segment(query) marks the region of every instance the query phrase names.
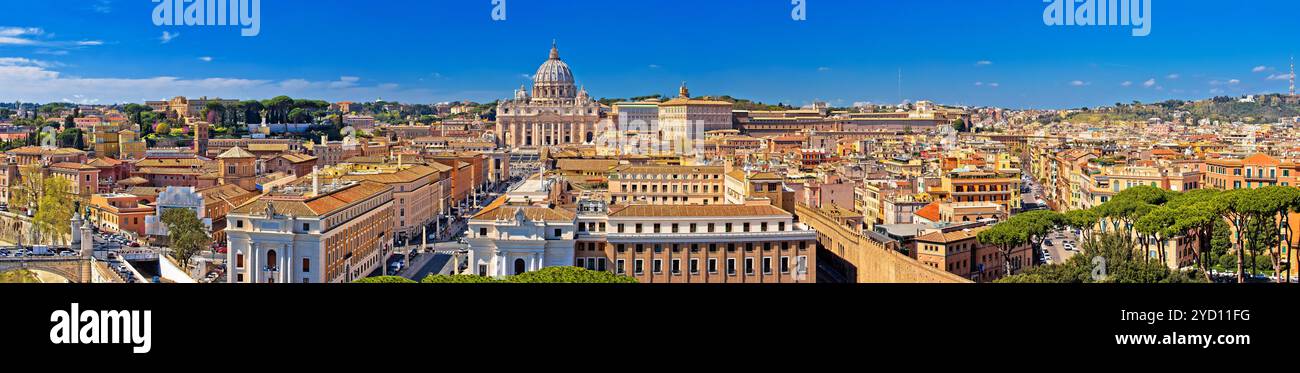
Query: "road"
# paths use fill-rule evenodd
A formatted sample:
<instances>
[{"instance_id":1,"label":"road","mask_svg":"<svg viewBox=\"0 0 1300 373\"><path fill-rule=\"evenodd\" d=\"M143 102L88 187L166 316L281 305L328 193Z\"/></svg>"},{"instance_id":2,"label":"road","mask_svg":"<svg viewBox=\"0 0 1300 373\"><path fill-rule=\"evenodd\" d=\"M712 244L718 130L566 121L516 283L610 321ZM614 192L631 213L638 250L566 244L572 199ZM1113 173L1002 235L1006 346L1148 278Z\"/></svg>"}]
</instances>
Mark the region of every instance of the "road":
<instances>
[{"instance_id":1,"label":"road","mask_svg":"<svg viewBox=\"0 0 1300 373\"><path fill-rule=\"evenodd\" d=\"M453 256L446 254L421 254L416 256L414 265L408 267L400 272L399 275L406 278L418 281L432 274L439 274L446 266Z\"/></svg>"},{"instance_id":2,"label":"road","mask_svg":"<svg viewBox=\"0 0 1300 373\"><path fill-rule=\"evenodd\" d=\"M1052 259L1050 263L1058 264L1068 260L1076 254L1080 250L1077 238L1072 232L1064 231L1058 231L1051 234L1048 239L1044 241L1043 248L1051 255ZM1072 251L1068 251L1064 249L1064 244L1068 242L1075 245L1076 250Z\"/></svg>"}]
</instances>

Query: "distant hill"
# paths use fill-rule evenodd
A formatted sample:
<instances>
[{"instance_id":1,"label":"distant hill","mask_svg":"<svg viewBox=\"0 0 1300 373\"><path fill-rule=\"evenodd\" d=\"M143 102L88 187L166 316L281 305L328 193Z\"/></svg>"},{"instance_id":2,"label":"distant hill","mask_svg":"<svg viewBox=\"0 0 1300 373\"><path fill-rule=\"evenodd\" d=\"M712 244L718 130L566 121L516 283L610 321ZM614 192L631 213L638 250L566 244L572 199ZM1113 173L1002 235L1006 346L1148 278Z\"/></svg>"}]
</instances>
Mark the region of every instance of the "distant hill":
<instances>
[{"instance_id":1,"label":"distant hill","mask_svg":"<svg viewBox=\"0 0 1300 373\"><path fill-rule=\"evenodd\" d=\"M1223 96L1196 101L1171 100L1158 103L1146 104L1136 102L1129 104L1118 103L1114 106L1092 109L1085 109L1071 114L1059 120L1086 123L1117 123L1144 121L1151 118L1159 118L1170 121L1180 115L1184 116L1189 115L1198 120L1202 118L1221 121L1240 121L1250 123L1274 123L1283 118L1300 116L1300 101L1289 100L1286 96L1278 94L1254 96L1252 100L1246 100L1246 97L1231 97Z\"/></svg>"}]
</instances>

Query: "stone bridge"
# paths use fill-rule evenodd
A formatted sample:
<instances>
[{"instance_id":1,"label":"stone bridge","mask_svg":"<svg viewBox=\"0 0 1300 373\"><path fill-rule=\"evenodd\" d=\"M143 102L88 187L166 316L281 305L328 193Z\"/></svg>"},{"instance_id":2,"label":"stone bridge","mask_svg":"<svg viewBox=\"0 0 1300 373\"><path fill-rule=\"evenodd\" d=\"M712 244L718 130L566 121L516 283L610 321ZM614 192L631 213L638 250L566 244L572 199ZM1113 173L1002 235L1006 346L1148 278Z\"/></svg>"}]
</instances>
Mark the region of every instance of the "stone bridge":
<instances>
[{"instance_id":1,"label":"stone bridge","mask_svg":"<svg viewBox=\"0 0 1300 373\"><path fill-rule=\"evenodd\" d=\"M91 273L93 265L92 258L74 257L44 257L0 258L0 272L23 269L28 270L38 270L57 274L74 283L87 283L94 282L94 278Z\"/></svg>"}]
</instances>

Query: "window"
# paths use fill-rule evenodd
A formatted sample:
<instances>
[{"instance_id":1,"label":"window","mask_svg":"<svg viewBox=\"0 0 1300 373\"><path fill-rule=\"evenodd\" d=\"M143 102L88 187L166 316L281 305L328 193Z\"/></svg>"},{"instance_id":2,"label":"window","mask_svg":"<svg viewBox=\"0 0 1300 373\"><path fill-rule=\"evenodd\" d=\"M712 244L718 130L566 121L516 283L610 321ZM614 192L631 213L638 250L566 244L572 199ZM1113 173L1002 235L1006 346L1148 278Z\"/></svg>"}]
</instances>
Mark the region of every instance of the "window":
<instances>
[{"instance_id":1,"label":"window","mask_svg":"<svg viewBox=\"0 0 1300 373\"><path fill-rule=\"evenodd\" d=\"M711 259L708 259L708 272L711 273L717 273L717 259L713 258L709 258Z\"/></svg>"},{"instance_id":2,"label":"window","mask_svg":"<svg viewBox=\"0 0 1300 373\"><path fill-rule=\"evenodd\" d=\"M306 273L310 273L310 259L308 258L302 258L302 268L301 272Z\"/></svg>"},{"instance_id":3,"label":"window","mask_svg":"<svg viewBox=\"0 0 1300 373\"><path fill-rule=\"evenodd\" d=\"M736 273L736 259L732 258L728 258L727 261L727 274L730 275L735 275Z\"/></svg>"},{"instance_id":4,"label":"window","mask_svg":"<svg viewBox=\"0 0 1300 373\"><path fill-rule=\"evenodd\" d=\"M755 273L754 262L754 258L745 258L745 273L748 275L752 275Z\"/></svg>"},{"instance_id":5,"label":"window","mask_svg":"<svg viewBox=\"0 0 1300 373\"><path fill-rule=\"evenodd\" d=\"M671 264L671 268L672 274L676 275L681 273L680 264L680 259L672 259Z\"/></svg>"},{"instance_id":6,"label":"window","mask_svg":"<svg viewBox=\"0 0 1300 373\"><path fill-rule=\"evenodd\" d=\"M560 229L555 229L554 231L554 235L556 238L560 238L562 235L562 230Z\"/></svg>"},{"instance_id":7,"label":"window","mask_svg":"<svg viewBox=\"0 0 1300 373\"><path fill-rule=\"evenodd\" d=\"M244 282L244 274L241 273L236 275L236 282Z\"/></svg>"},{"instance_id":8,"label":"window","mask_svg":"<svg viewBox=\"0 0 1300 373\"><path fill-rule=\"evenodd\" d=\"M479 232L480 237L486 237L488 233L488 229L486 228L481 228L480 227Z\"/></svg>"},{"instance_id":9,"label":"window","mask_svg":"<svg viewBox=\"0 0 1300 373\"><path fill-rule=\"evenodd\" d=\"M478 267L479 276L487 276L487 270L488 266L485 264L480 264Z\"/></svg>"},{"instance_id":10,"label":"window","mask_svg":"<svg viewBox=\"0 0 1300 373\"><path fill-rule=\"evenodd\" d=\"M643 274L643 260L641 259L636 259L634 262L634 273L638 275Z\"/></svg>"},{"instance_id":11,"label":"window","mask_svg":"<svg viewBox=\"0 0 1300 373\"><path fill-rule=\"evenodd\" d=\"M796 274L803 275L807 274L807 256L798 256L796 260Z\"/></svg>"},{"instance_id":12,"label":"window","mask_svg":"<svg viewBox=\"0 0 1300 373\"><path fill-rule=\"evenodd\" d=\"M575 263L574 266L577 267L583 267L584 263L584 258L579 257L575 259Z\"/></svg>"},{"instance_id":13,"label":"window","mask_svg":"<svg viewBox=\"0 0 1300 373\"><path fill-rule=\"evenodd\" d=\"M616 262L616 273L619 274L624 274L625 272L625 260L623 259L617 259Z\"/></svg>"},{"instance_id":14,"label":"window","mask_svg":"<svg viewBox=\"0 0 1300 373\"><path fill-rule=\"evenodd\" d=\"M781 273L789 273L789 257L787 256L782 256L780 259L780 269Z\"/></svg>"},{"instance_id":15,"label":"window","mask_svg":"<svg viewBox=\"0 0 1300 373\"><path fill-rule=\"evenodd\" d=\"M698 274L699 272L699 259L695 258L691 258L693 259L690 259L690 273L693 274Z\"/></svg>"},{"instance_id":16,"label":"window","mask_svg":"<svg viewBox=\"0 0 1300 373\"><path fill-rule=\"evenodd\" d=\"M654 259L653 262L653 273L658 274L662 273L662 269L663 260L661 259Z\"/></svg>"},{"instance_id":17,"label":"window","mask_svg":"<svg viewBox=\"0 0 1300 373\"><path fill-rule=\"evenodd\" d=\"M239 228L243 228L244 226L244 221L240 220L237 220L236 223L236 227Z\"/></svg>"},{"instance_id":18,"label":"window","mask_svg":"<svg viewBox=\"0 0 1300 373\"><path fill-rule=\"evenodd\" d=\"M603 271L601 272L607 271L606 264L606 259L604 258L597 258L597 260L596 265L597 263L596 270L599 271Z\"/></svg>"},{"instance_id":19,"label":"window","mask_svg":"<svg viewBox=\"0 0 1300 373\"><path fill-rule=\"evenodd\" d=\"M244 268L245 266L244 254L240 253L236 253L236 268Z\"/></svg>"},{"instance_id":20,"label":"window","mask_svg":"<svg viewBox=\"0 0 1300 373\"><path fill-rule=\"evenodd\" d=\"M772 258L770 257L764 257L763 260L763 273L766 274L771 274L772 272Z\"/></svg>"}]
</instances>

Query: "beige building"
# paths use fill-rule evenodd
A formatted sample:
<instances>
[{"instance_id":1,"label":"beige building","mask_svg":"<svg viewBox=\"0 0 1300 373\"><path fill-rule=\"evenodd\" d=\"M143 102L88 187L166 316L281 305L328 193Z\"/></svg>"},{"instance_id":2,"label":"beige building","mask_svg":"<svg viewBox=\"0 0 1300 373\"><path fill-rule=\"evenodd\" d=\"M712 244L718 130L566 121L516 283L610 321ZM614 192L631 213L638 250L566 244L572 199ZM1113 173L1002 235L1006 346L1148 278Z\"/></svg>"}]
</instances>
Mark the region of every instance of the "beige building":
<instances>
[{"instance_id":1,"label":"beige building","mask_svg":"<svg viewBox=\"0 0 1300 373\"><path fill-rule=\"evenodd\" d=\"M609 179L609 204L647 203L665 205L705 205L724 204L724 166L641 165L624 165L615 168Z\"/></svg>"},{"instance_id":2,"label":"beige building","mask_svg":"<svg viewBox=\"0 0 1300 373\"><path fill-rule=\"evenodd\" d=\"M389 186L369 181L349 182L319 185L296 184L265 195L230 212L226 230L229 245L227 260L230 269L227 273L229 283L346 283L366 276L382 267L392 250L393 189Z\"/></svg>"}]
</instances>

